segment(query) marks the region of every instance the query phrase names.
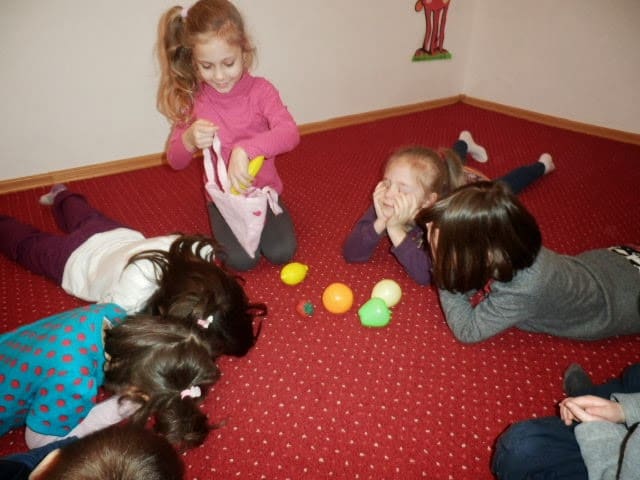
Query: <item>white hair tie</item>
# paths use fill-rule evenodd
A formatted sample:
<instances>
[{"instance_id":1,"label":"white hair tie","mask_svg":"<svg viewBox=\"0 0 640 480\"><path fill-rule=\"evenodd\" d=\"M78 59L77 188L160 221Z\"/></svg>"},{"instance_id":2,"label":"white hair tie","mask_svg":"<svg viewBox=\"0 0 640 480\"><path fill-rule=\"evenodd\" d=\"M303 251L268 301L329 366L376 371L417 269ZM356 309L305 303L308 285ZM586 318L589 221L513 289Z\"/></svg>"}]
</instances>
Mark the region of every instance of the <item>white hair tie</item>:
<instances>
[{"instance_id":1,"label":"white hair tie","mask_svg":"<svg viewBox=\"0 0 640 480\"><path fill-rule=\"evenodd\" d=\"M190 7L183 7L180 14L183 19L186 19L188 14L189 8Z\"/></svg>"},{"instance_id":2,"label":"white hair tie","mask_svg":"<svg viewBox=\"0 0 640 480\"><path fill-rule=\"evenodd\" d=\"M206 319L198 319L197 321L197 325L198 325L204 329L208 329L211 324L213 321L213 315L209 315Z\"/></svg>"},{"instance_id":3,"label":"white hair tie","mask_svg":"<svg viewBox=\"0 0 640 480\"><path fill-rule=\"evenodd\" d=\"M182 391L181 391L180 395L181 399L183 399L187 397L192 398L199 398L201 395L201 391L200 387L196 385Z\"/></svg>"}]
</instances>

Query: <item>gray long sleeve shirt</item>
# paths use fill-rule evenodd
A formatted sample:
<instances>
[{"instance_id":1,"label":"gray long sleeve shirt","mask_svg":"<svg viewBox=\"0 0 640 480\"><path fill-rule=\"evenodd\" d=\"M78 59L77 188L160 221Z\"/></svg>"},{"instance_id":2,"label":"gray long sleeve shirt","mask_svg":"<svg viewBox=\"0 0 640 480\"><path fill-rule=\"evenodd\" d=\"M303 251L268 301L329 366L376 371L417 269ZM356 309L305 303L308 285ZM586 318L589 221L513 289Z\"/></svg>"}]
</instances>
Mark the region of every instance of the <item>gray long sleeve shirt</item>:
<instances>
[{"instance_id":1,"label":"gray long sleeve shirt","mask_svg":"<svg viewBox=\"0 0 640 480\"><path fill-rule=\"evenodd\" d=\"M630 431L631 426L640 422L640 392L631 394L613 394L611 399L619 402L622 406L625 416L625 424L616 424L604 421L586 422L576 426L575 433L583 459L587 468L590 480L636 480L640 479L640 428Z\"/></svg>"},{"instance_id":2,"label":"gray long sleeve shirt","mask_svg":"<svg viewBox=\"0 0 640 480\"><path fill-rule=\"evenodd\" d=\"M532 266L518 272L510 282L492 282L489 295L474 308L469 301L475 292L461 294L440 290L440 299L448 325L457 339L466 343L483 341L513 326L522 330L582 340L594 340L617 335L640 333L640 271L620 255L605 249L588 251L576 256L560 255L543 247Z\"/></svg>"}]
</instances>

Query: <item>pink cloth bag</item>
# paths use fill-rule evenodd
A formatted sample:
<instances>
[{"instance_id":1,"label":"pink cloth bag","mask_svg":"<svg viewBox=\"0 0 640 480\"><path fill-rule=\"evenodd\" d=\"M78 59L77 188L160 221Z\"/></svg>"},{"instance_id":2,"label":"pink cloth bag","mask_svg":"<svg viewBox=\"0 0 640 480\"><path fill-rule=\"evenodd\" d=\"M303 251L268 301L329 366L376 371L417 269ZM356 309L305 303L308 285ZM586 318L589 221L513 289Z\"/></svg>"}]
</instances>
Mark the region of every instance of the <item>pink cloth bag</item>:
<instances>
[{"instance_id":1,"label":"pink cloth bag","mask_svg":"<svg viewBox=\"0 0 640 480\"><path fill-rule=\"evenodd\" d=\"M214 203L234 234L239 243L253 259L256 255L267 214L267 208L271 208L275 216L283 212L278 203L278 193L271 187L256 188L250 187L242 194L232 194L226 167L221 154L221 142L216 134L211 149L203 149L203 157L206 180L205 188L208 196ZM214 165L212 151L216 160Z\"/></svg>"}]
</instances>

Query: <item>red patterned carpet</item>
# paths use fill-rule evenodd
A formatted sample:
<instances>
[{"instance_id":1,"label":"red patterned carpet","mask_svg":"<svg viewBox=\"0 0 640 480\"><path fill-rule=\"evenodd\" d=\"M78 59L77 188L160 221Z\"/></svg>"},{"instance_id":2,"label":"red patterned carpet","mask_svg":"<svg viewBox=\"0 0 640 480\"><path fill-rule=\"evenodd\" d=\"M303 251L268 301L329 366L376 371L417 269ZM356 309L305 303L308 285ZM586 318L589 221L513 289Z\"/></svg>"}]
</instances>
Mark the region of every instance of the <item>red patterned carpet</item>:
<instances>
[{"instance_id":1,"label":"red patterned carpet","mask_svg":"<svg viewBox=\"0 0 640 480\"><path fill-rule=\"evenodd\" d=\"M434 290L413 284L383 247L367 265L348 265L341 258L341 241L367 205L385 159L394 148L409 144L449 146L462 129L469 129L489 151L489 164L473 164L492 178L549 150L559 169L522 194L523 201L539 219L546 246L568 254L625 241L640 243L640 207L638 203L640 148L516 119L460 104L421 113L305 136L297 150L278 159L285 186L284 196L296 223L300 247L295 259L311 266L306 282L294 287L281 284L278 267L262 262L256 270L244 274L249 295L268 304L269 312L256 348L245 358L221 360L222 377L204 404L212 421L226 420L228 424L211 434L204 446L184 454L189 479L415 479L490 479L489 462L495 437L512 422L534 416L553 415L562 396L561 377L569 362L581 362L598 382L640 360L639 336L591 342L576 342L513 330L478 345L464 345L454 340L443 319ZM151 236L173 231L208 232L201 182L201 166L197 163L179 173L160 167L69 184L106 212ZM0 257L0 332L80 304L55 286ZM404 293L387 328L369 330L360 325L356 311L369 297L373 285L385 277L401 284ZM45 188L0 196L0 210L50 230L55 228L49 212L36 201ZM320 298L325 287L336 280L348 284L356 294L354 308L345 315L333 315L322 308ZM0 455L23 449L22 431L14 431L0 439ZM297 301L307 297L316 303L317 314L305 320L294 313Z\"/></svg>"}]
</instances>

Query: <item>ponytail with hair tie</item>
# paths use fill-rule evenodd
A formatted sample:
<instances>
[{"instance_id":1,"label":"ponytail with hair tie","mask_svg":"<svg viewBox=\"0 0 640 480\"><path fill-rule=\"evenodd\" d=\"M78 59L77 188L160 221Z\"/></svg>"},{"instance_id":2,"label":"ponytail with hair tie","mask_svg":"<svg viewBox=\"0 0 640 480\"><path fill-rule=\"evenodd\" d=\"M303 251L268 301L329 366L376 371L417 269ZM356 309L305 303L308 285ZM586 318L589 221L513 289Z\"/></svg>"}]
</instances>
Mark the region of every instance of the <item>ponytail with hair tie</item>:
<instances>
[{"instance_id":1,"label":"ponytail with hair tie","mask_svg":"<svg viewBox=\"0 0 640 480\"><path fill-rule=\"evenodd\" d=\"M180 394L181 399L190 398L198 398L200 397L202 393L200 387L196 385L192 386L187 389L181 391Z\"/></svg>"}]
</instances>

